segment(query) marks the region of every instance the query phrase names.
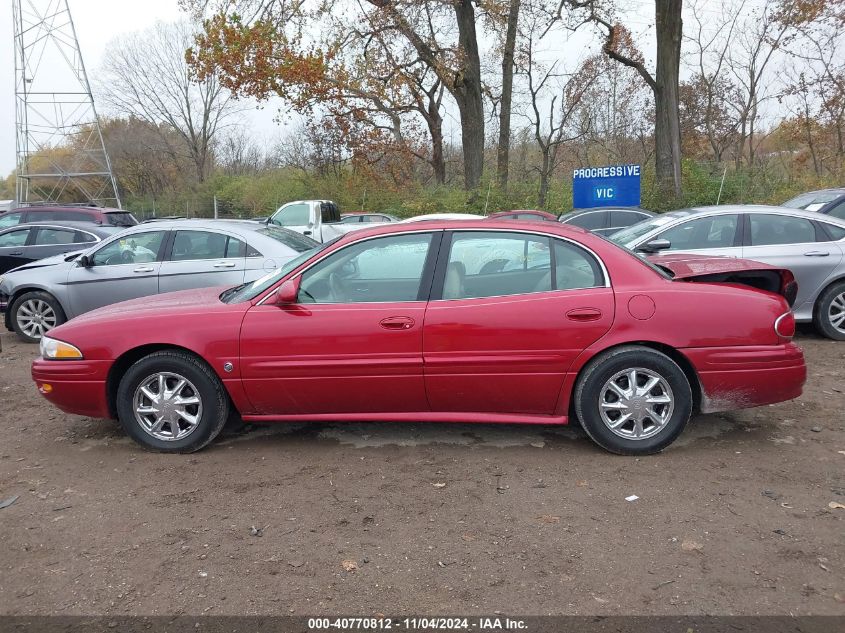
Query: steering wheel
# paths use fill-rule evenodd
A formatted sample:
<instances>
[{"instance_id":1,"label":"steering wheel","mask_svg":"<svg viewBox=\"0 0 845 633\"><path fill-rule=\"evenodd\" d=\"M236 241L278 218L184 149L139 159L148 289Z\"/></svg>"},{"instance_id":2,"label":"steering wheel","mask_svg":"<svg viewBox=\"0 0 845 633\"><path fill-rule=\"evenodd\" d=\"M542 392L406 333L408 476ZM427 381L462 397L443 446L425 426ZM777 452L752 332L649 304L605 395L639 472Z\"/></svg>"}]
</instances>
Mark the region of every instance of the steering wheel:
<instances>
[{"instance_id":1,"label":"steering wheel","mask_svg":"<svg viewBox=\"0 0 845 633\"><path fill-rule=\"evenodd\" d=\"M329 275L330 294L333 302L342 302L346 300L346 296L340 276L334 272Z\"/></svg>"}]
</instances>

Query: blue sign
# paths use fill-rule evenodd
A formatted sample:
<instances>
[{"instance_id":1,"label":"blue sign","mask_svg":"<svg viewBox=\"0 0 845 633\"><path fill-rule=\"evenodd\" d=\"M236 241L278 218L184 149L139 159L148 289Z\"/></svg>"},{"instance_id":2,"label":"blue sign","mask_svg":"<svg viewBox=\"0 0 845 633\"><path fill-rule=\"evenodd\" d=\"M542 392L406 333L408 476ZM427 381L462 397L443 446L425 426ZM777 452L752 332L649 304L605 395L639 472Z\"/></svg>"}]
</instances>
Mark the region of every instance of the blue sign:
<instances>
[{"instance_id":1,"label":"blue sign","mask_svg":"<svg viewBox=\"0 0 845 633\"><path fill-rule=\"evenodd\" d=\"M635 207L640 205L641 193L640 165L615 165L611 166L580 168L573 170L573 203L575 209L608 206L628 206Z\"/></svg>"}]
</instances>

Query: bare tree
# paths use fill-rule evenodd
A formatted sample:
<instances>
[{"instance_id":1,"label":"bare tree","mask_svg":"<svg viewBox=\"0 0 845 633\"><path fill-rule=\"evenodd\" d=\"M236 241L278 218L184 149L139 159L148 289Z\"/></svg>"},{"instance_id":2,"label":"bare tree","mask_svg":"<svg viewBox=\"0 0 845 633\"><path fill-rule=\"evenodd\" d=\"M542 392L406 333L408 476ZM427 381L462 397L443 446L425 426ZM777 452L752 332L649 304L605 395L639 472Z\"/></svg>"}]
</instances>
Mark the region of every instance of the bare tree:
<instances>
[{"instance_id":1,"label":"bare tree","mask_svg":"<svg viewBox=\"0 0 845 633\"><path fill-rule=\"evenodd\" d=\"M770 90L775 81L769 81L767 73L778 51L785 42L792 27L787 21L781 21L778 17L775 0L765 0L763 5L748 13L745 20L732 39L726 62L740 93L739 99L732 105L737 115L739 135L736 159L737 165L744 159L752 166L755 161L756 151L761 139L759 133L759 125L763 104L777 95Z\"/></svg>"},{"instance_id":2,"label":"bare tree","mask_svg":"<svg viewBox=\"0 0 845 633\"><path fill-rule=\"evenodd\" d=\"M175 147L171 135L165 139L172 150L189 158L194 168L196 179L202 183L210 169L212 147L215 137L237 111L235 103L213 76L201 81L193 81L185 56L185 51L193 42L192 30L187 22L159 23L147 30L123 37L111 42L106 51L99 86L102 97L115 114L135 117L174 132L179 141Z\"/></svg>"},{"instance_id":3,"label":"bare tree","mask_svg":"<svg viewBox=\"0 0 845 633\"><path fill-rule=\"evenodd\" d=\"M702 0L694 0L688 4L693 21L685 36L691 50L687 56L694 71L693 77L682 86L682 102L686 110L688 120L693 112L696 120L694 124L703 128L714 159L721 162L725 153L736 141L736 130L740 123L737 117L729 115L729 103L737 102L737 89L728 76L728 57L747 1L722 0L718 10L714 10L713 3Z\"/></svg>"},{"instance_id":4,"label":"bare tree","mask_svg":"<svg viewBox=\"0 0 845 633\"><path fill-rule=\"evenodd\" d=\"M534 29L527 38L522 56L526 62L520 72L525 75L530 105L527 116L532 133L540 154L540 164L537 169L540 177L537 204L540 209L545 208L551 179L560 162L560 151L563 145L586 134L590 126L590 120L580 119L576 128L572 123L584 96L597 77L599 66L593 59L581 65L576 73L567 76L556 71L558 63L554 62L544 68L536 59Z\"/></svg>"}]
</instances>

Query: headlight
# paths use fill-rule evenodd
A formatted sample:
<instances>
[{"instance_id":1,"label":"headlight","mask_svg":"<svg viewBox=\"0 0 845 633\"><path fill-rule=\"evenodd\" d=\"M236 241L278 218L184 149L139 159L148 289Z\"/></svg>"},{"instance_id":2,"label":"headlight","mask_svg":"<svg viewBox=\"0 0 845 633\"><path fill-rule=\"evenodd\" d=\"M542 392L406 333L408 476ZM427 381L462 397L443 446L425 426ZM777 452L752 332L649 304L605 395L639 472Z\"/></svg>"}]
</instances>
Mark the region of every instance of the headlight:
<instances>
[{"instance_id":1,"label":"headlight","mask_svg":"<svg viewBox=\"0 0 845 633\"><path fill-rule=\"evenodd\" d=\"M40 342L40 352L43 359L82 359L83 356L79 349L68 343L47 337L42 335Z\"/></svg>"}]
</instances>

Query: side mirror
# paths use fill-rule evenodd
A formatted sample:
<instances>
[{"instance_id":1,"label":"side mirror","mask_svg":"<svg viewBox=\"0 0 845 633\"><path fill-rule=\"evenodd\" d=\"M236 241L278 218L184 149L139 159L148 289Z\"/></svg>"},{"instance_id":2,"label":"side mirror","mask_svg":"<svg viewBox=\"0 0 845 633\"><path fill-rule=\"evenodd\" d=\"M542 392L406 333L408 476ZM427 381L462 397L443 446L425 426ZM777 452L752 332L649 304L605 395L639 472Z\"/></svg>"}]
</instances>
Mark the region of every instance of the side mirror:
<instances>
[{"instance_id":1,"label":"side mirror","mask_svg":"<svg viewBox=\"0 0 845 633\"><path fill-rule=\"evenodd\" d=\"M666 239L654 239L638 247L636 250L647 253L657 253L663 250L667 250L671 248L671 242Z\"/></svg>"},{"instance_id":2,"label":"side mirror","mask_svg":"<svg viewBox=\"0 0 845 633\"><path fill-rule=\"evenodd\" d=\"M91 258L87 255L83 255L78 258L78 265L85 268L89 268L93 266L93 262Z\"/></svg>"},{"instance_id":3,"label":"side mirror","mask_svg":"<svg viewBox=\"0 0 845 633\"><path fill-rule=\"evenodd\" d=\"M296 277L296 278L285 281L276 292L274 303L276 305L289 305L297 303L300 282L300 278Z\"/></svg>"}]
</instances>

